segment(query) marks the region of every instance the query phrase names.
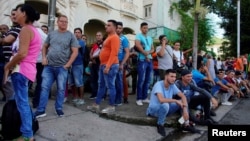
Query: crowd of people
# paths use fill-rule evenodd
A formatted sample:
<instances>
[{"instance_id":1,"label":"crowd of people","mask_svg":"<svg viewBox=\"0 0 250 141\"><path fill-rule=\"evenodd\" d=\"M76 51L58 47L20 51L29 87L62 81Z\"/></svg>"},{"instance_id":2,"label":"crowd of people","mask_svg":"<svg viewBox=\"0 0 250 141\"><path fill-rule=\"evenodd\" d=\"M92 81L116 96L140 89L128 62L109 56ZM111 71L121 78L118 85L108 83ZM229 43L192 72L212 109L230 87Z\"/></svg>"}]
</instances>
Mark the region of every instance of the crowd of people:
<instances>
[{"instance_id":1,"label":"crowd of people","mask_svg":"<svg viewBox=\"0 0 250 141\"><path fill-rule=\"evenodd\" d=\"M180 112L182 116L181 125L182 130L194 133L200 132L193 125L193 123L201 125L212 125L219 123L213 119L212 116L216 116L215 110L220 104L224 106L231 106L234 100L242 98L248 98L250 90L249 75L249 59L248 55L242 55L238 58L230 57L223 61L220 58L216 59L209 53L204 54L203 56L200 50L197 59L197 68L193 68L192 63L192 57L187 57L192 48L182 51L180 49L180 41L174 42L173 47L169 45L166 35L159 36L160 46L156 47L156 59L157 63L153 63L156 70L153 75L153 80L158 77L158 81L153 81L149 105L147 111L147 115L150 116L157 117L157 127L158 133L164 136L166 135L164 125L167 117L171 114Z\"/></svg>"},{"instance_id":2,"label":"crowd of people","mask_svg":"<svg viewBox=\"0 0 250 141\"><path fill-rule=\"evenodd\" d=\"M81 28L75 28L73 33L67 29L68 23L68 17L64 15L59 15L57 21L58 29L49 32L47 25L40 26L36 21L40 18L39 13L34 10L30 5L22 4L13 9L10 16L13 24L10 28L5 24L0 25L1 36L0 41L1 48L0 65L1 80L3 83L0 88L3 94L3 100L9 100L14 99L21 114L22 125L20 129L22 136L15 140L20 141L33 141L32 124L32 113L37 119L46 116L46 109L52 85L55 81L57 88L55 106L56 114L60 117L64 116L63 108L63 104L68 96L68 91L70 88L72 95L72 102L77 105L85 105L84 86L90 84L91 89L89 99L95 99L92 105L88 105L87 109L94 112L108 113L115 112L117 106L124 104L131 104L128 100L129 93L128 86L132 87L131 94L136 94L135 104L139 106L147 104L148 108L145 112L147 116L157 117L157 132L163 136L166 136L164 125L167 117L171 114L179 112L183 122L180 122L183 131L188 131L194 133L199 131L195 129L194 124L207 125L218 123L210 116L216 116L214 109L218 107L219 103L226 106L232 105L232 101L238 98L247 98L250 91L250 85L248 77L248 69L249 59L247 55L243 55L238 58L228 58L222 62L220 58L216 59L209 53L202 55L200 51L197 58L197 69L192 68L192 57L187 57L193 49L191 48L185 51L180 50L181 41L174 42L173 47L168 44L168 40L166 35L159 35L159 46L154 47L153 40L148 34L148 24L144 21L140 26L141 33L136 34L134 47L130 48L129 41L123 34L123 23L112 19L108 20L105 27L106 33L99 31L96 34L96 42L89 47L86 45L87 35L84 35ZM32 101L32 106L37 109L34 113L30 110L28 88L34 82L36 82L36 86ZM109 101L109 106L100 111L100 103L108 97ZM200 110L200 119L193 114L192 110ZM6 88L8 83L9 81L13 90L11 93ZM132 80L132 84L128 84L127 78L131 76Z\"/></svg>"}]
</instances>

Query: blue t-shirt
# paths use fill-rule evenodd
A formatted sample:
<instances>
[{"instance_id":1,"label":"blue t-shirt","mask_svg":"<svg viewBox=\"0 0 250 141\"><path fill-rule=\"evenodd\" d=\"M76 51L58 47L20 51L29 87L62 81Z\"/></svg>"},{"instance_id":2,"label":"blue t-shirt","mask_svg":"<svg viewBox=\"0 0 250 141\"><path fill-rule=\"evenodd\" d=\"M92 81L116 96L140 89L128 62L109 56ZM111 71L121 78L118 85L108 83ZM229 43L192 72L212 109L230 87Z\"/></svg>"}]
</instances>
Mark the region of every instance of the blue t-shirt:
<instances>
[{"instance_id":1,"label":"blue t-shirt","mask_svg":"<svg viewBox=\"0 0 250 141\"><path fill-rule=\"evenodd\" d=\"M76 58L72 64L73 65L79 65L83 64L84 53L85 49L85 43L82 39L78 39L78 44L79 42L80 47L78 51L78 54Z\"/></svg>"},{"instance_id":2,"label":"blue t-shirt","mask_svg":"<svg viewBox=\"0 0 250 141\"><path fill-rule=\"evenodd\" d=\"M192 75L193 79L196 83L197 84L201 82L202 80L203 82L203 80L206 76L202 74L202 73L195 69L193 70L192 71Z\"/></svg>"},{"instance_id":3,"label":"blue t-shirt","mask_svg":"<svg viewBox=\"0 0 250 141\"><path fill-rule=\"evenodd\" d=\"M180 85L182 84L181 80L177 80L175 83L180 90L182 92L184 92L182 93L186 96L188 103L190 101L191 97L197 93L198 92L196 92L192 89L190 85L184 86L185 85ZM194 82L193 83L196 87L196 83Z\"/></svg>"},{"instance_id":4,"label":"blue t-shirt","mask_svg":"<svg viewBox=\"0 0 250 141\"><path fill-rule=\"evenodd\" d=\"M174 95L178 95L176 94L180 93L180 91L175 84L170 85L167 89L166 89L164 85L164 81L162 80L163 81L159 81L155 83L151 92L150 101L149 107L152 107L150 106L154 107L155 105L159 105L161 104L158 99L156 94L158 93L162 94L164 98L167 98L172 99Z\"/></svg>"},{"instance_id":5,"label":"blue t-shirt","mask_svg":"<svg viewBox=\"0 0 250 141\"><path fill-rule=\"evenodd\" d=\"M225 79L221 79L221 81L217 76L214 80L214 83L215 81L216 85L213 86L211 91L213 95L218 91L220 90L221 86L217 84L219 81L220 81L225 85L229 84L228 83Z\"/></svg>"},{"instance_id":6,"label":"blue t-shirt","mask_svg":"<svg viewBox=\"0 0 250 141\"><path fill-rule=\"evenodd\" d=\"M153 41L151 37L149 36L146 37L141 33L138 34L137 33L135 39L140 41L141 44L145 51L150 51L151 49L152 44L153 46ZM139 60L143 60L146 59L144 55L140 52L138 54L138 58ZM149 53L148 58L152 59L151 53L150 55Z\"/></svg>"},{"instance_id":7,"label":"blue t-shirt","mask_svg":"<svg viewBox=\"0 0 250 141\"><path fill-rule=\"evenodd\" d=\"M127 38L125 37L127 36L121 35L120 38L120 46L118 56L119 61L122 61L126 52L125 53L125 48L129 48L129 42Z\"/></svg>"}]
</instances>

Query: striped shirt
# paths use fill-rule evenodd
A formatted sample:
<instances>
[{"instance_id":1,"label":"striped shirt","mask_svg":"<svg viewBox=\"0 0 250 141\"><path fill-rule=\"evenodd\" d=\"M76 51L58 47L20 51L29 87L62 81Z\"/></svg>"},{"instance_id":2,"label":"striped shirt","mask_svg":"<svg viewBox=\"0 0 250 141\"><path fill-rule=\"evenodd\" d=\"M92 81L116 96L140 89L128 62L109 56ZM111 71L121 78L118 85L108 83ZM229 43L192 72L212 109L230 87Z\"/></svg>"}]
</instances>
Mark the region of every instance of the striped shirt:
<instances>
[{"instance_id":1,"label":"striped shirt","mask_svg":"<svg viewBox=\"0 0 250 141\"><path fill-rule=\"evenodd\" d=\"M9 60L12 55L12 44L14 43L9 43L11 44L7 44L2 46L4 58L5 62L9 62ZM21 28L22 27L18 25L16 26L11 27L11 29L4 35L1 37L4 38L8 36L8 35L12 35L16 40L19 35Z\"/></svg>"}]
</instances>

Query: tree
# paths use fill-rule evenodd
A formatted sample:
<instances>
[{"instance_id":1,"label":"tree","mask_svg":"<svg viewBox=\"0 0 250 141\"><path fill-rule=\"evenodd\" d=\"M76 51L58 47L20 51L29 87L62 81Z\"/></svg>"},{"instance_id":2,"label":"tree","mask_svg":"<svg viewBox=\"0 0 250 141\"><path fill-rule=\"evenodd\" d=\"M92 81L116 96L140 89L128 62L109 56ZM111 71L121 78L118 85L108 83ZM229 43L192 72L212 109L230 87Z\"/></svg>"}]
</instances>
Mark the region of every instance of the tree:
<instances>
[{"instance_id":1,"label":"tree","mask_svg":"<svg viewBox=\"0 0 250 141\"><path fill-rule=\"evenodd\" d=\"M225 35L224 33L225 38L229 40L228 46L227 49L229 49L225 52L225 56L236 56L237 54L237 0L203 0L205 6L209 7L210 11L215 13L221 17L222 19L221 27L226 30L225 31ZM241 54L249 53L250 52L250 48L248 47L250 44L250 19L250 11L249 9L250 5L250 1L248 0L240 0L241 2L241 7L240 11L241 15L240 20L241 33L240 38L240 46L241 46L240 50Z\"/></svg>"},{"instance_id":2,"label":"tree","mask_svg":"<svg viewBox=\"0 0 250 141\"><path fill-rule=\"evenodd\" d=\"M179 30L183 49L189 48L192 46L194 50L193 53L194 62L193 63L193 67L196 68L196 64L197 52L198 48L201 50L205 50L206 52L206 48L207 42L211 42L214 31L213 31L208 19L205 18L205 14L206 15L208 11L206 7L200 6L199 1L201 0L197 0L197 6L195 6L195 1L192 2L192 3L188 0L179 0L181 1L172 4L169 11L170 15L172 15L174 10L176 10L181 16L181 21L182 23L178 30Z\"/></svg>"}]
</instances>

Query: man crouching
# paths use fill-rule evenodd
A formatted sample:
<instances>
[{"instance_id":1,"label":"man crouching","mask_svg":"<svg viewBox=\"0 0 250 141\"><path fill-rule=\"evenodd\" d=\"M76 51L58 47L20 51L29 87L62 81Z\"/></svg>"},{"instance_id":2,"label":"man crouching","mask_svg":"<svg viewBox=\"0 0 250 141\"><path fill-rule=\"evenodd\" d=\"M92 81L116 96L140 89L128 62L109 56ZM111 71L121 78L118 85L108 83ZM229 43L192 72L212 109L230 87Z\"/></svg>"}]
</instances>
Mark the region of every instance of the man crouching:
<instances>
[{"instance_id":1,"label":"man crouching","mask_svg":"<svg viewBox=\"0 0 250 141\"><path fill-rule=\"evenodd\" d=\"M179 111L179 109L182 113L182 117L183 115L184 122L182 125L182 130L184 131L188 131L194 133L199 132L192 126L190 126L189 121L188 105L187 100L184 94L179 90L175 84L176 76L176 71L172 69L168 69L165 74L165 79L161 81L158 81L153 87L151 94L149 107L147 109L147 113L145 113L149 116L157 117L157 132L163 136L166 136L164 125L167 117L168 116ZM182 99L178 100L174 99L173 97L175 96L177 95Z\"/></svg>"}]
</instances>

